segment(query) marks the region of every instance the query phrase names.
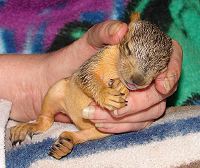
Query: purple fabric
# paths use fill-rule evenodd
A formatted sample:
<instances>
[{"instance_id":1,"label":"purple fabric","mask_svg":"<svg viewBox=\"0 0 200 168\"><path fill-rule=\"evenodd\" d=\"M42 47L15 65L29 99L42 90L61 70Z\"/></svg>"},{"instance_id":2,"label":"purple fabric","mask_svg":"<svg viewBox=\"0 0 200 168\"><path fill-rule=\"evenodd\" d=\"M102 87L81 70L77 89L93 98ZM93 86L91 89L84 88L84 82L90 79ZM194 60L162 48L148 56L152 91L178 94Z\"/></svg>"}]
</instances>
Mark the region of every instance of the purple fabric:
<instances>
[{"instance_id":1,"label":"purple fabric","mask_svg":"<svg viewBox=\"0 0 200 168\"><path fill-rule=\"evenodd\" d=\"M8 0L3 4L1 4L0 9L0 28L10 31L14 33L15 46L16 46L18 52L23 50L24 45L27 41L28 36L31 36L32 38L38 34L42 33L43 37L43 43L45 48L50 45L56 34L65 24L76 20L80 20L80 16L85 12L92 11L96 12L97 11L103 11L105 18L103 19L107 19L111 18L111 15L114 1L110 0L42 0L44 1L38 0ZM127 3L127 0L123 2Z\"/></svg>"}]
</instances>

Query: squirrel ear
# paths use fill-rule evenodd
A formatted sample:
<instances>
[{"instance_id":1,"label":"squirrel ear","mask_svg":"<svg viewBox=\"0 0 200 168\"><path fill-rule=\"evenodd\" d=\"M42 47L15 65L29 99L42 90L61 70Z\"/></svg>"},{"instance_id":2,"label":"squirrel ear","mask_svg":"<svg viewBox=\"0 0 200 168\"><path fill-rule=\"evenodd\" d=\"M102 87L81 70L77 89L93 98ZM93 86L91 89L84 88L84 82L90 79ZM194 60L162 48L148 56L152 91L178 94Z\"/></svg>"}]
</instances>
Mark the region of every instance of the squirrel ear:
<instances>
[{"instance_id":1,"label":"squirrel ear","mask_svg":"<svg viewBox=\"0 0 200 168\"><path fill-rule=\"evenodd\" d=\"M140 13L136 12L133 12L130 16L130 21L132 22L136 22L140 20L141 20Z\"/></svg>"},{"instance_id":2,"label":"squirrel ear","mask_svg":"<svg viewBox=\"0 0 200 168\"><path fill-rule=\"evenodd\" d=\"M130 34L132 34L134 30L134 26L136 22L141 20L140 15L140 13L136 12L132 12L130 16L130 22L128 26L129 30L131 30L132 33Z\"/></svg>"}]
</instances>

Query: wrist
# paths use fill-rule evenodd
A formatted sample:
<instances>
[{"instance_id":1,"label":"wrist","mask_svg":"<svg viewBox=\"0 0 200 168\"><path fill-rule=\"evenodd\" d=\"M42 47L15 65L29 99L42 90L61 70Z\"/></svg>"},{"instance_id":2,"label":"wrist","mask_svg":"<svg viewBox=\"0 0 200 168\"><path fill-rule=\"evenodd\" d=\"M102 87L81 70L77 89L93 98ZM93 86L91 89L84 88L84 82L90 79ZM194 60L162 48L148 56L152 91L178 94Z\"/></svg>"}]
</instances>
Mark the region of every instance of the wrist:
<instances>
[{"instance_id":1,"label":"wrist","mask_svg":"<svg viewBox=\"0 0 200 168\"><path fill-rule=\"evenodd\" d=\"M88 45L88 44L85 37L83 37L78 40L74 42L70 45L59 50L49 53L45 62L46 66L46 71L48 83L51 85L57 81L61 79L72 75L87 59L91 57L91 55L95 54L97 50ZM87 48L90 47L92 48Z\"/></svg>"}]
</instances>

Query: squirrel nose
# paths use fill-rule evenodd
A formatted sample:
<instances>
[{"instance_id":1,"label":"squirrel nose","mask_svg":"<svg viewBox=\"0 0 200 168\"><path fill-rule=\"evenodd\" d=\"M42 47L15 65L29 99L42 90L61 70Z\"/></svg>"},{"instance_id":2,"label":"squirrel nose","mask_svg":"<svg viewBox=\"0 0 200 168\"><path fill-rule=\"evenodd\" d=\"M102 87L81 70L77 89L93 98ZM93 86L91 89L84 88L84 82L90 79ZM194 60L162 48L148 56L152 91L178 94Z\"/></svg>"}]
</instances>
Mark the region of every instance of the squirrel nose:
<instances>
[{"instance_id":1,"label":"squirrel nose","mask_svg":"<svg viewBox=\"0 0 200 168\"><path fill-rule=\"evenodd\" d=\"M131 81L135 84L139 86L141 86L145 84L145 82L144 75L143 75L140 73L136 73L131 76Z\"/></svg>"}]
</instances>

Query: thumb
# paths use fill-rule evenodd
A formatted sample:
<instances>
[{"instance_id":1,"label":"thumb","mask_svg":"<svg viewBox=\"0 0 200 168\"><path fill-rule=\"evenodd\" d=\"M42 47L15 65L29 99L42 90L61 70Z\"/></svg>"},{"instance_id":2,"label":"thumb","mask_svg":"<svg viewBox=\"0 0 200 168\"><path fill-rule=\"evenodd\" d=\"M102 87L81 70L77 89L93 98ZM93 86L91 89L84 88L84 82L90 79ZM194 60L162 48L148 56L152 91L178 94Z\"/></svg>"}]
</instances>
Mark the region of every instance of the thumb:
<instances>
[{"instance_id":1,"label":"thumb","mask_svg":"<svg viewBox=\"0 0 200 168\"><path fill-rule=\"evenodd\" d=\"M126 34L127 30L128 29L126 24L122 22L118 21L110 20L111 21L107 21L97 24L90 28L84 36L85 39L89 45L93 48L98 49L102 47L106 44L112 44L110 45L118 44L122 39L125 34Z\"/></svg>"},{"instance_id":2,"label":"thumb","mask_svg":"<svg viewBox=\"0 0 200 168\"><path fill-rule=\"evenodd\" d=\"M174 88L177 84L178 81L180 77L181 72L182 60L182 51L181 47L177 42L173 40L172 44L173 46L173 52L171 56L170 61L169 63L166 71L158 76L155 80L156 88L159 92L165 95L169 94L172 95L169 93L173 92Z\"/></svg>"}]
</instances>

